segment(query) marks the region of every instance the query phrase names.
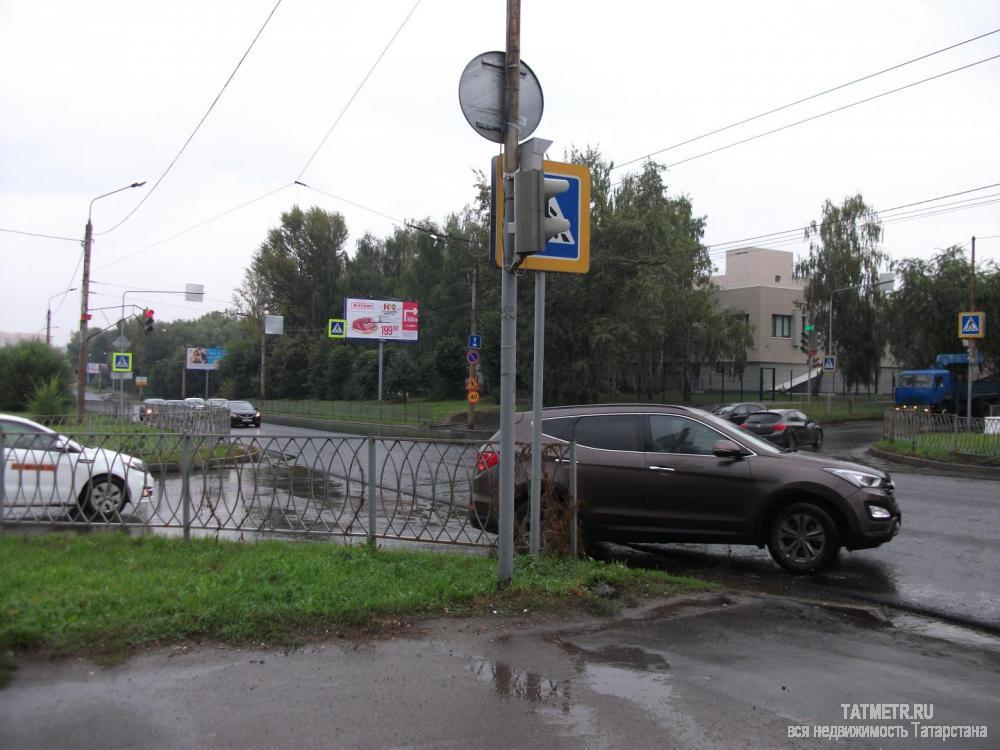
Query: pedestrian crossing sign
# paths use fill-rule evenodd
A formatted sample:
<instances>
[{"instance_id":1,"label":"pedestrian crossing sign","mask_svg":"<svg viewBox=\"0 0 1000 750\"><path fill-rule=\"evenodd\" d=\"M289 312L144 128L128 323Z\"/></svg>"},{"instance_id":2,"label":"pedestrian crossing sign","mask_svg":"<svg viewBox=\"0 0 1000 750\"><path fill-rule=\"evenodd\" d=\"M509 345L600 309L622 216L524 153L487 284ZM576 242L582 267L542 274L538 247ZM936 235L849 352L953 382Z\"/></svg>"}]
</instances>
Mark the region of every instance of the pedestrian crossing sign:
<instances>
[{"instance_id":1,"label":"pedestrian crossing sign","mask_svg":"<svg viewBox=\"0 0 1000 750\"><path fill-rule=\"evenodd\" d=\"M133 356L131 352L114 352L112 358L112 372L132 372L132 358Z\"/></svg>"},{"instance_id":2,"label":"pedestrian crossing sign","mask_svg":"<svg viewBox=\"0 0 1000 750\"><path fill-rule=\"evenodd\" d=\"M980 339L985 337L985 312L960 312L958 320L959 324L959 328L958 335L960 339Z\"/></svg>"},{"instance_id":3,"label":"pedestrian crossing sign","mask_svg":"<svg viewBox=\"0 0 1000 750\"><path fill-rule=\"evenodd\" d=\"M346 319L328 319L328 337L336 339L346 339Z\"/></svg>"},{"instance_id":4,"label":"pedestrian crossing sign","mask_svg":"<svg viewBox=\"0 0 1000 750\"><path fill-rule=\"evenodd\" d=\"M825 355L823 359L823 371L826 372L832 373L836 372L836 355Z\"/></svg>"}]
</instances>

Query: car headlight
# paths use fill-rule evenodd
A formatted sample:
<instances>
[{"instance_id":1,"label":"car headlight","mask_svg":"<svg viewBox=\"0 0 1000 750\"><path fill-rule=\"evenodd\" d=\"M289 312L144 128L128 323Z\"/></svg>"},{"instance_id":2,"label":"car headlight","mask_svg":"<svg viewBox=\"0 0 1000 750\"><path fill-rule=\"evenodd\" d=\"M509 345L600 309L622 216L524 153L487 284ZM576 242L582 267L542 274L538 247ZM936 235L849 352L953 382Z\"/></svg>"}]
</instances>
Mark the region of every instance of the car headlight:
<instances>
[{"instance_id":1,"label":"car headlight","mask_svg":"<svg viewBox=\"0 0 1000 750\"><path fill-rule=\"evenodd\" d=\"M877 475L857 470L825 467L824 470L841 478L860 488L872 488L879 487L882 483L882 477Z\"/></svg>"}]
</instances>

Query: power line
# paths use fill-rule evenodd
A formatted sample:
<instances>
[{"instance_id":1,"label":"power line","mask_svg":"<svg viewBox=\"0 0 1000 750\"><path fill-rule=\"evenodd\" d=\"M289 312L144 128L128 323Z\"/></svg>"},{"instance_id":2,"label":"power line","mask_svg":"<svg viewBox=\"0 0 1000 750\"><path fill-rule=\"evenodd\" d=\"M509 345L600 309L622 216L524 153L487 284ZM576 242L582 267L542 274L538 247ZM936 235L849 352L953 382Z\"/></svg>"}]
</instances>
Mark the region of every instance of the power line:
<instances>
[{"instance_id":1,"label":"power line","mask_svg":"<svg viewBox=\"0 0 1000 750\"><path fill-rule=\"evenodd\" d=\"M661 169L668 169L741 145L811 122L816 120L905 90L973 67L1000 58L998 54L909 84L844 105L749 137L664 165ZM618 181L613 187L621 185L623 181Z\"/></svg>"},{"instance_id":2,"label":"power line","mask_svg":"<svg viewBox=\"0 0 1000 750\"><path fill-rule=\"evenodd\" d=\"M880 215L900 210L959 196L982 191L1000 186L1000 182L977 187L904 204L880 211ZM800 234L806 231L810 225L806 225L780 231L747 237L738 240L716 243L711 243L706 246L716 251L726 246L731 245L739 246L746 243L773 238L794 233Z\"/></svg>"},{"instance_id":3,"label":"power line","mask_svg":"<svg viewBox=\"0 0 1000 750\"><path fill-rule=\"evenodd\" d=\"M327 132L301 170L296 179L296 183L300 180L318 154L365 84L420 4L423 0L417 0L376 59L340 112Z\"/></svg>"},{"instance_id":4,"label":"power line","mask_svg":"<svg viewBox=\"0 0 1000 750\"><path fill-rule=\"evenodd\" d=\"M742 125L798 105L881 75L984 38L1000 32L1000 28L903 62L811 95L713 130L703 134L622 163L613 167L611 171L623 168L632 164Z\"/></svg>"},{"instance_id":5,"label":"power line","mask_svg":"<svg viewBox=\"0 0 1000 750\"><path fill-rule=\"evenodd\" d=\"M133 209L120 221L109 229L95 234L97 236L104 235L118 228L130 218L150 197L178 160L208 117L247 57L283 0L278 0L262 25L211 104L184 143L179 151L150 189Z\"/></svg>"},{"instance_id":6,"label":"power line","mask_svg":"<svg viewBox=\"0 0 1000 750\"><path fill-rule=\"evenodd\" d=\"M5 228L0 228L0 232L15 234L33 237L75 242L82 243L81 238L72 238L24 231Z\"/></svg>"},{"instance_id":7,"label":"power line","mask_svg":"<svg viewBox=\"0 0 1000 750\"><path fill-rule=\"evenodd\" d=\"M226 216L262 200L290 187L292 183L289 183L228 210L214 216L199 223L145 247L120 257L100 267L95 270L102 270L134 256L147 251Z\"/></svg>"}]
</instances>

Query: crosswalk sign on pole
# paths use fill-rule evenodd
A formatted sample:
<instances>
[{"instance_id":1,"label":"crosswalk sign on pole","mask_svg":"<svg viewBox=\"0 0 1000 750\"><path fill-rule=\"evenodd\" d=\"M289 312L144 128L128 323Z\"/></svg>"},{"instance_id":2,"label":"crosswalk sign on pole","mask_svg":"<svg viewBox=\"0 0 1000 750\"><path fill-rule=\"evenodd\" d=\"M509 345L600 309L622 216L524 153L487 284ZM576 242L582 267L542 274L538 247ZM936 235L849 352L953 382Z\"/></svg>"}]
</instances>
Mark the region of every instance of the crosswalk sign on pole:
<instances>
[{"instance_id":1,"label":"crosswalk sign on pole","mask_svg":"<svg viewBox=\"0 0 1000 750\"><path fill-rule=\"evenodd\" d=\"M346 319L328 319L328 337L336 339L346 339Z\"/></svg>"},{"instance_id":2,"label":"crosswalk sign on pole","mask_svg":"<svg viewBox=\"0 0 1000 750\"><path fill-rule=\"evenodd\" d=\"M132 372L132 358L133 356L131 352L114 352L112 356L112 372Z\"/></svg>"},{"instance_id":3,"label":"crosswalk sign on pole","mask_svg":"<svg viewBox=\"0 0 1000 750\"><path fill-rule=\"evenodd\" d=\"M832 373L836 372L836 355L825 355L823 358L823 371L826 372Z\"/></svg>"},{"instance_id":4,"label":"crosswalk sign on pole","mask_svg":"<svg viewBox=\"0 0 1000 750\"><path fill-rule=\"evenodd\" d=\"M985 312L960 312L958 318L959 327L958 336L961 339L980 339L985 337Z\"/></svg>"}]
</instances>

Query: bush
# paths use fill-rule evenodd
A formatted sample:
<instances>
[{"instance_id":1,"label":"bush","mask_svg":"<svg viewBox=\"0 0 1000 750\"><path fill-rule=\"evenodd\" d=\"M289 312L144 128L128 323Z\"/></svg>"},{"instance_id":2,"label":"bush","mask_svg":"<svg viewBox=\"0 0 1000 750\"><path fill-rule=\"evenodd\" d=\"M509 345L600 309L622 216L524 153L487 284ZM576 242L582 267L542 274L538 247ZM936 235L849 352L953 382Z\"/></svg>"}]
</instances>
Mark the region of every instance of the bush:
<instances>
[{"instance_id":1,"label":"bush","mask_svg":"<svg viewBox=\"0 0 1000 750\"><path fill-rule=\"evenodd\" d=\"M61 383L69 383L71 374L65 354L41 342L21 342L14 347L0 348L0 411L24 411L38 388L45 385L54 377L58 377Z\"/></svg>"},{"instance_id":2,"label":"bush","mask_svg":"<svg viewBox=\"0 0 1000 750\"><path fill-rule=\"evenodd\" d=\"M42 417L56 415L64 415L67 411L71 400L59 375L54 374L45 382L37 385L28 404L28 409L35 419Z\"/></svg>"}]
</instances>

